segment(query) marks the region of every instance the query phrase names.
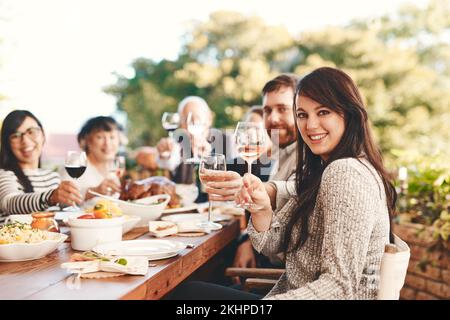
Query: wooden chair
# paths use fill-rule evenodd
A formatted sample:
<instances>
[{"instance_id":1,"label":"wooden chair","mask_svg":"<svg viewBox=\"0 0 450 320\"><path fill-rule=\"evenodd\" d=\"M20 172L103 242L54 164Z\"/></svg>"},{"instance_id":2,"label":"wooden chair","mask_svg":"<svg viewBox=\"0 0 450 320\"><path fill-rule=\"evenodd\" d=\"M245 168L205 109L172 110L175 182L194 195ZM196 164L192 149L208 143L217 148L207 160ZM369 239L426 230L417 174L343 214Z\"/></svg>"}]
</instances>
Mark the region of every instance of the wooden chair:
<instances>
[{"instance_id":1,"label":"wooden chair","mask_svg":"<svg viewBox=\"0 0 450 320\"><path fill-rule=\"evenodd\" d=\"M284 269L264 268L240 268L230 267L225 270L225 275L231 277L239 277L244 280L243 285L243 291L256 291L263 294L269 292L272 287L273 287L285 270Z\"/></svg>"}]
</instances>

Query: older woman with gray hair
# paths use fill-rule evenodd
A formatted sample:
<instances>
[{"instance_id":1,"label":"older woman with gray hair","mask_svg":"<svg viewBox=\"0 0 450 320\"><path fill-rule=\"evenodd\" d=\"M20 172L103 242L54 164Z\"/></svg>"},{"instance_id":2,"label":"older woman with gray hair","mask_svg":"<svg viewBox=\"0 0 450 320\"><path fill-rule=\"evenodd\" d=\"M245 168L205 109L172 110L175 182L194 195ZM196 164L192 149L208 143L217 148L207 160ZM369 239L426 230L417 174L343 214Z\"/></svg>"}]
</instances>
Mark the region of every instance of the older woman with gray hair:
<instances>
[{"instance_id":1,"label":"older woman with gray hair","mask_svg":"<svg viewBox=\"0 0 450 320\"><path fill-rule=\"evenodd\" d=\"M123 142L123 138L122 127L114 118L106 116L100 116L89 119L83 126L77 136L80 148L86 152L88 164L85 173L77 180L77 184L87 200L94 196L87 191L91 190L103 194L110 195L116 193L120 193L121 187L119 177L111 175L111 166L117 155L120 147ZM65 171L61 171L62 176L69 179Z\"/></svg>"}]
</instances>

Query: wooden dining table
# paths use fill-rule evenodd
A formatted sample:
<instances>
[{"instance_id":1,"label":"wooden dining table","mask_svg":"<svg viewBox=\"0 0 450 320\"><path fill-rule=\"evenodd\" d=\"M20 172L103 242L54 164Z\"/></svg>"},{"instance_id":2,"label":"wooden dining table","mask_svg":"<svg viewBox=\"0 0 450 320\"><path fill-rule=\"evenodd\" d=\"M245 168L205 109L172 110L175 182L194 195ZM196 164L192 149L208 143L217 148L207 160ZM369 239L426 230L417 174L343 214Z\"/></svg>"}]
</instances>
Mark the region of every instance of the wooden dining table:
<instances>
[{"instance_id":1,"label":"wooden dining table","mask_svg":"<svg viewBox=\"0 0 450 320\"><path fill-rule=\"evenodd\" d=\"M217 269L218 257L227 249L238 236L240 231L239 219L232 219L223 223L222 229L198 237L172 236L163 239L180 241L189 245L186 249L181 250L177 256L157 261L151 261L146 276L128 275L99 279L77 279L65 269L61 268L61 263L69 261L71 255L75 252L67 242L62 244L52 253L40 259L20 262L0 262L0 299L24 299L39 300L43 299L56 300L78 300L82 299L93 300L102 299L106 300L129 299L149 300L161 299L183 281L189 278L208 280L207 276L213 277L214 273ZM125 235L123 239L151 239L147 228L135 228ZM212 265L208 269L208 263Z\"/></svg>"}]
</instances>

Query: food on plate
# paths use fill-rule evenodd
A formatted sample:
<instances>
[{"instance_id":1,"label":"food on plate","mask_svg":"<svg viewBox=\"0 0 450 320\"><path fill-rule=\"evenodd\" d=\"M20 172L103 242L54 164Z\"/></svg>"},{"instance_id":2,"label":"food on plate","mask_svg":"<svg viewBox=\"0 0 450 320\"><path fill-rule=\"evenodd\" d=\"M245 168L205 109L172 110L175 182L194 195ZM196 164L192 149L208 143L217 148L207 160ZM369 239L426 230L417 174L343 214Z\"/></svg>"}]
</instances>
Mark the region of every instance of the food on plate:
<instances>
[{"instance_id":1,"label":"food on plate","mask_svg":"<svg viewBox=\"0 0 450 320\"><path fill-rule=\"evenodd\" d=\"M154 176L141 180L133 181L129 180L125 181L122 187L122 192L120 196L120 200L135 200L144 198L149 197L154 195L167 194L171 197L169 204L168 203L169 208L177 208L181 206L180 201L180 197L176 193L175 183L171 181L167 178L162 176Z\"/></svg>"},{"instance_id":2,"label":"food on plate","mask_svg":"<svg viewBox=\"0 0 450 320\"><path fill-rule=\"evenodd\" d=\"M85 212L89 214L78 217L80 219L88 219L93 218L89 216L94 216L95 219L108 219L110 218L122 216L122 211L114 202L104 199L102 199L96 202L96 203L92 208L88 208Z\"/></svg>"},{"instance_id":3,"label":"food on plate","mask_svg":"<svg viewBox=\"0 0 450 320\"><path fill-rule=\"evenodd\" d=\"M53 239L52 235L48 232L40 229L32 228L30 224L26 224L18 222L15 222L10 224L5 225L0 228L0 244L25 243L38 243L46 240Z\"/></svg>"},{"instance_id":4,"label":"food on plate","mask_svg":"<svg viewBox=\"0 0 450 320\"><path fill-rule=\"evenodd\" d=\"M102 255L93 251L84 251L86 252L72 254L70 258L70 262L89 261L98 260L110 262L111 261L118 264L125 266L126 266L128 262L127 259L123 258L113 258L108 256Z\"/></svg>"},{"instance_id":5,"label":"food on plate","mask_svg":"<svg viewBox=\"0 0 450 320\"><path fill-rule=\"evenodd\" d=\"M96 217L92 214L84 214L86 215L82 215L76 218L80 219L95 219Z\"/></svg>"}]
</instances>

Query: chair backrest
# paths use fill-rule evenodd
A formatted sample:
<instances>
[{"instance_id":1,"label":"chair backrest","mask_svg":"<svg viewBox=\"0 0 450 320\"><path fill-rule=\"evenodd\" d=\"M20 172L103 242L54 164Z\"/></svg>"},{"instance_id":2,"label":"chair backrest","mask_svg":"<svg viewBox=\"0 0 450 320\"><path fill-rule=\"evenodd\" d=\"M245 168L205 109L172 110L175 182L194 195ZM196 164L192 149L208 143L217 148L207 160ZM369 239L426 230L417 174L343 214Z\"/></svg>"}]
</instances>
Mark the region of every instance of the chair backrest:
<instances>
[{"instance_id":1,"label":"chair backrest","mask_svg":"<svg viewBox=\"0 0 450 320\"><path fill-rule=\"evenodd\" d=\"M380 281L380 285L377 298L379 300L399 300L400 291L404 284L410 257L410 250L407 244L402 240L398 236L394 235L394 244L387 245L381 261Z\"/></svg>"}]
</instances>

